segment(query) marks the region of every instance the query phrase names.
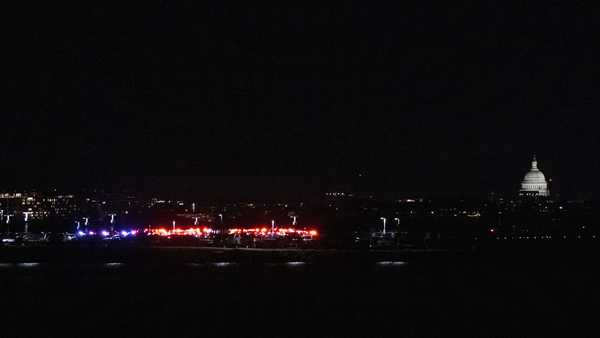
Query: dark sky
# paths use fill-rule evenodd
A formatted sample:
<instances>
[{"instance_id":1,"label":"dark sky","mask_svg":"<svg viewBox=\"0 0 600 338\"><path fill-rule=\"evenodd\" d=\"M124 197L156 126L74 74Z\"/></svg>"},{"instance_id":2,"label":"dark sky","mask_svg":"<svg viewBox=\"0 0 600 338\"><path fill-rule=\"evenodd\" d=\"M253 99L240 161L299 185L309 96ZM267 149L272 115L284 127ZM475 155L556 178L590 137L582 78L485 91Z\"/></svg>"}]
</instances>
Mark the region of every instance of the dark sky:
<instances>
[{"instance_id":1,"label":"dark sky","mask_svg":"<svg viewBox=\"0 0 600 338\"><path fill-rule=\"evenodd\" d=\"M25 3L2 11L12 20L4 20L0 80L2 84L0 163L0 188L124 186L136 188L186 190L234 197L351 188L403 193L460 193L515 192L534 152L538 154L541 167L563 195L592 194L599 189L598 130L600 55L597 44L598 26L597 14L583 2L522 2L510 5L425 4L421 2L387 7L350 1L340 7L232 7L195 1L179 2L162 0L136 5L102 3L59 8L54 2L45 8ZM366 175L357 183L358 172Z\"/></svg>"}]
</instances>

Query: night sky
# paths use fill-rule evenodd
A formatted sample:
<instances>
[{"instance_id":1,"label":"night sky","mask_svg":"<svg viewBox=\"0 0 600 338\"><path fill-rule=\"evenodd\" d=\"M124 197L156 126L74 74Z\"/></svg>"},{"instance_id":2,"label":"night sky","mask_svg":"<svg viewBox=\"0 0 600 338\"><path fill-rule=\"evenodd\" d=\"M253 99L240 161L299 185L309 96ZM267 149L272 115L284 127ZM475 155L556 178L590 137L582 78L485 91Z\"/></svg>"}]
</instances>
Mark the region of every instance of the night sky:
<instances>
[{"instance_id":1,"label":"night sky","mask_svg":"<svg viewBox=\"0 0 600 338\"><path fill-rule=\"evenodd\" d=\"M199 1L146 1L143 5L107 4L59 8L54 2L43 8L28 4L2 11L12 20L3 21L0 156L0 188L44 188L123 187L151 191L192 191L212 197L284 196L338 189L410 194L515 193L534 153L538 155L541 169L552 179L555 191L571 197L590 196L599 191L599 78L598 21L591 2L520 2L516 4L477 5L408 3L391 8L363 2L348 2L340 7L226 7L222 4L200 5Z\"/></svg>"}]
</instances>

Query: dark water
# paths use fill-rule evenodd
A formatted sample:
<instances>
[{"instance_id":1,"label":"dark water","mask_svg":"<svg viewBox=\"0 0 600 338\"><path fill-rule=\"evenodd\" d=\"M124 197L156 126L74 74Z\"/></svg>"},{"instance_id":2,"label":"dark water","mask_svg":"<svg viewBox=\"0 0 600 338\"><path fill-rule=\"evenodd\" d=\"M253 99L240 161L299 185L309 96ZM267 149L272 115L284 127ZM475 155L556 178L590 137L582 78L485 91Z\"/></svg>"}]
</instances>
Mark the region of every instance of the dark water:
<instances>
[{"instance_id":1,"label":"dark water","mask_svg":"<svg viewBox=\"0 0 600 338\"><path fill-rule=\"evenodd\" d=\"M0 262L0 281L2 316L2 336L159 336L180 337L225 336L481 336L485 337L571 335L577 330L591 330L595 325L595 311L586 310L600 304L599 278L593 260L554 255L547 259L538 256L534 258L440 257L435 259L340 261L255 261L251 262L215 261L163 261L63 262Z\"/></svg>"}]
</instances>

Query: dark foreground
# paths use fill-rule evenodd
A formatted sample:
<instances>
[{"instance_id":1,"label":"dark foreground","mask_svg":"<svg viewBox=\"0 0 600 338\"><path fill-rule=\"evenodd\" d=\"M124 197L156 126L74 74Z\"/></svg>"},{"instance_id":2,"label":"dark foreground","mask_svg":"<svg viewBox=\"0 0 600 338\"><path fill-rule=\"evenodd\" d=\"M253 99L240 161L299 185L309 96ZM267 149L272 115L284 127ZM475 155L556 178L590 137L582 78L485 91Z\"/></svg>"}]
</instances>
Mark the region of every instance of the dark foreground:
<instances>
[{"instance_id":1,"label":"dark foreground","mask_svg":"<svg viewBox=\"0 0 600 338\"><path fill-rule=\"evenodd\" d=\"M595 332L596 309L600 302L600 279L596 273L595 256L585 250L570 252L551 250L525 253L522 249L507 252L406 254L336 253L331 252L306 255L295 253L247 254L177 250L113 251L109 256L97 249L72 248L53 252L28 249L19 253L29 260L15 260L15 251L0 249L0 283L3 337L20 336L142 336L190 337L211 336L447 336L453 335L485 337L571 335L582 330L589 336Z\"/></svg>"}]
</instances>

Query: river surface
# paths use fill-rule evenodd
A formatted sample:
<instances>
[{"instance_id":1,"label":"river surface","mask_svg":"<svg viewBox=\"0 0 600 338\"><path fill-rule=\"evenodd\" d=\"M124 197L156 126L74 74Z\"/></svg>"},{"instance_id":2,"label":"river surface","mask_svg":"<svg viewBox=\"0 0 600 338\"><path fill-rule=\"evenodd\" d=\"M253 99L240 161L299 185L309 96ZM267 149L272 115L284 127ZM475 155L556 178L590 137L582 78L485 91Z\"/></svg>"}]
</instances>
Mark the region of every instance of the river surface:
<instances>
[{"instance_id":1,"label":"river surface","mask_svg":"<svg viewBox=\"0 0 600 338\"><path fill-rule=\"evenodd\" d=\"M441 336L525 336L568 335L579 329L592 330L596 313L585 309L600 305L599 278L593 260L554 255L520 259L514 256L506 259L462 256L449 256L420 259L416 257L380 259L376 256L361 260L347 256L326 260L284 259L223 260L219 255L206 261L197 256L186 256L180 260L149 259L148 253L143 260L130 260L125 256L109 256L110 260L87 260L66 257L62 260L0 260L0 285L2 313L2 336L141 336L191 337L204 336Z\"/></svg>"}]
</instances>

